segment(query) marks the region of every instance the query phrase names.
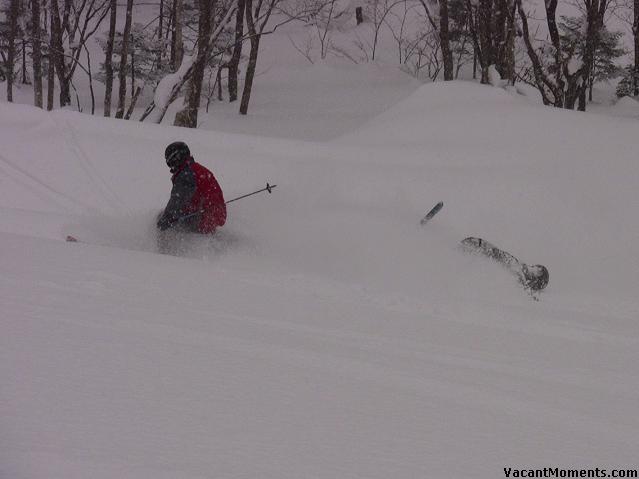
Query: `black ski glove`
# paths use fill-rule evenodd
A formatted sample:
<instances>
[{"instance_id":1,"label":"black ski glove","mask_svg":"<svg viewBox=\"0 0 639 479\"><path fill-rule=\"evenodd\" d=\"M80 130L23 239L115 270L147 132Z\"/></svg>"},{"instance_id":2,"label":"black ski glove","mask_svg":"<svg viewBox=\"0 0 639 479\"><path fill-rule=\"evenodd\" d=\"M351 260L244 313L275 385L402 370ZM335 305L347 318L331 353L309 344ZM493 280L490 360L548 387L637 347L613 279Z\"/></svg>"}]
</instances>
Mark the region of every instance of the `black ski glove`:
<instances>
[{"instance_id":1,"label":"black ski glove","mask_svg":"<svg viewBox=\"0 0 639 479\"><path fill-rule=\"evenodd\" d=\"M160 231L164 231L168 229L172 226L173 222L169 217L163 215L157 222L157 227Z\"/></svg>"}]
</instances>

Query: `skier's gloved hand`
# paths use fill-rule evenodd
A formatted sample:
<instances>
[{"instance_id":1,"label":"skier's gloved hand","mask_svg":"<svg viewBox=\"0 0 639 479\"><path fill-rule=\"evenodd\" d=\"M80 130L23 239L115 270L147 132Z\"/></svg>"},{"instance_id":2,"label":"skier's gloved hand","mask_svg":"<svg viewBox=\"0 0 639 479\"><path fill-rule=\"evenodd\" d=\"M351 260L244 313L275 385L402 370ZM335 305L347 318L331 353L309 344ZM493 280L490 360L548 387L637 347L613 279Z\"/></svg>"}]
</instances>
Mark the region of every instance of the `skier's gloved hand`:
<instances>
[{"instance_id":1,"label":"skier's gloved hand","mask_svg":"<svg viewBox=\"0 0 639 479\"><path fill-rule=\"evenodd\" d=\"M157 227L159 230L164 231L170 228L173 222L170 218L166 216L162 216L157 222Z\"/></svg>"}]
</instances>

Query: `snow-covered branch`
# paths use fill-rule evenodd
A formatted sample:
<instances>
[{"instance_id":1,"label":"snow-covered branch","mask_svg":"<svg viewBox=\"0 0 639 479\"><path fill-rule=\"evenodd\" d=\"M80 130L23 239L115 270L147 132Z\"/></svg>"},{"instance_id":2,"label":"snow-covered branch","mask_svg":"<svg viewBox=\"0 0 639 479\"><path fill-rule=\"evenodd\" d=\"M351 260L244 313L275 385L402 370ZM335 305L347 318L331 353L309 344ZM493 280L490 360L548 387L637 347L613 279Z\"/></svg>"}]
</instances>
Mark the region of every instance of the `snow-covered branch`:
<instances>
[{"instance_id":1,"label":"snow-covered branch","mask_svg":"<svg viewBox=\"0 0 639 479\"><path fill-rule=\"evenodd\" d=\"M146 109L139 121L143 121L149 116L154 123L161 123L169 107L178 97L183 87L192 76L196 61L198 57L198 46L191 56L184 56L180 68L174 73L167 75L161 80L156 88L153 101ZM237 3L235 0L227 11L225 16L211 34L206 47L210 50L233 17L237 9Z\"/></svg>"}]
</instances>

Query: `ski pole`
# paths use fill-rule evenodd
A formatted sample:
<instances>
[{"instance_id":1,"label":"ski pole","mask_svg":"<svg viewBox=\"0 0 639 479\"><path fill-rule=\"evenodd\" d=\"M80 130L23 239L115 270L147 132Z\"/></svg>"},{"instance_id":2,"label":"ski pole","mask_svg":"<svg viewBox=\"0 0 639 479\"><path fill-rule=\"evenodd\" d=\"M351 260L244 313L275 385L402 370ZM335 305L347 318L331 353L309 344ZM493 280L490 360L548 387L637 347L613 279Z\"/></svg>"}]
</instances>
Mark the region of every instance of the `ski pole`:
<instances>
[{"instance_id":1,"label":"ski pole","mask_svg":"<svg viewBox=\"0 0 639 479\"><path fill-rule=\"evenodd\" d=\"M278 185L269 185L267 181L266 187L262 189L237 197L227 201L226 202L225 204L227 204L246 197L251 196L264 191L268 191L269 195L272 191L272 189L273 189Z\"/></svg>"},{"instance_id":2,"label":"ski pole","mask_svg":"<svg viewBox=\"0 0 639 479\"><path fill-rule=\"evenodd\" d=\"M270 185L267 183L266 187L262 189L240 196L227 201L224 203L226 204L260 193L266 191L270 194L277 185ZM181 217L175 220L175 222L179 222L197 215L204 213L204 210L200 210L195 212Z\"/></svg>"}]
</instances>

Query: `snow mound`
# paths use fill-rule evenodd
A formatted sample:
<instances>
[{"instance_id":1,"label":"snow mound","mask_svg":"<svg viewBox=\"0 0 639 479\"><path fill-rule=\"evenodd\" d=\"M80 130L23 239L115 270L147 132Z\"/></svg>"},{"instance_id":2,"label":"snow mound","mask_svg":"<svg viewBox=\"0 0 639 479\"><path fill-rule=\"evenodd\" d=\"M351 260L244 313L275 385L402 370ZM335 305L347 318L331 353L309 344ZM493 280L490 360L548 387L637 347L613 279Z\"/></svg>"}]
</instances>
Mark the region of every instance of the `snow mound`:
<instances>
[{"instance_id":1,"label":"snow mound","mask_svg":"<svg viewBox=\"0 0 639 479\"><path fill-rule=\"evenodd\" d=\"M639 330L637 324L639 277L637 178L636 122L536 107L505 90L457 82L426 86L350 134L332 142L316 143L171 128L0 104L0 309L3 318L0 339L0 427L0 476L23 479L260 477L264 478L385 478L497 477L505 467L534 465L624 467L637 459ZM187 141L196 159L214 171L228 199L276 183L273 195L258 195L229 205L229 220L214 243L194 241L180 257L154 254L153 219L168 197L171 181L162 156L165 145L175 140ZM528 262L547 265L551 284L538 303L531 300L499 265L459 252L458 241L469 235L483 237ZM333 131L347 131L360 120L335 114L324 111ZM418 221L440 199L444 209L422 229ZM77 236L82 242L64 243L65 234Z\"/></svg>"},{"instance_id":2,"label":"snow mound","mask_svg":"<svg viewBox=\"0 0 639 479\"><path fill-rule=\"evenodd\" d=\"M612 110L617 113L632 114L639 115L639 102L635 99L629 96L625 96L618 99L618 101L613 105Z\"/></svg>"}]
</instances>

